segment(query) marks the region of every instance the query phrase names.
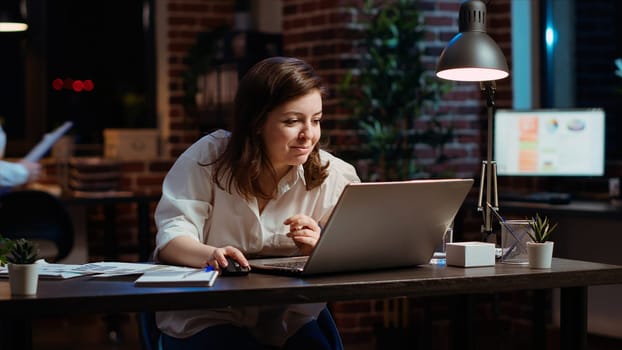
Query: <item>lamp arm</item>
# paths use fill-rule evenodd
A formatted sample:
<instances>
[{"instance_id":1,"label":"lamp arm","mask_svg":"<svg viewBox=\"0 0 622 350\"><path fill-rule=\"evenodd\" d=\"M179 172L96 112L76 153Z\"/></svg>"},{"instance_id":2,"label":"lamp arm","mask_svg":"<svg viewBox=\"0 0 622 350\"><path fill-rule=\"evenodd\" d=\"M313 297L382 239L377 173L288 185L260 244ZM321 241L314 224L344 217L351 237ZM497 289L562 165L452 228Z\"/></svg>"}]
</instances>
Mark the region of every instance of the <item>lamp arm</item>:
<instances>
[{"instance_id":1,"label":"lamp arm","mask_svg":"<svg viewBox=\"0 0 622 350\"><path fill-rule=\"evenodd\" d=\"M498 201L497 180L496 163L492 160L493 136L493 118L495 102L494 101L494 96L496 89L495 81L484 81L479 83L482 91L485 95L487 104L487 151L486 159L483 163L482 173L483 177L480 183L480 189L479 193L480 197L478 203L478 209L483 212L484 223L482 229L483 240L487 242L493 233L492 224L492 210L498 210ZM483 194L484 180L485 182L485 205L482 198Z\"/></svg>"},{"instance_id":2,"label":"lamp arm","mask_svg":"<svg viewBox=\"0 0 622 350\"><path fill-rule=\"evenodd\" d=\"M496 81L487 81L479 83L486 97L488 112L488 135L487 154L492 158L493 136L493 119L494 109L496 106L494 98L496 90ZM499 208L498 201L497 172L497 166L496 161L492 159L488 159L490 166L492 166L492 182L493 180L492 188L492 202L493 210L497 212Z\"/></svg>"}]
</instances>

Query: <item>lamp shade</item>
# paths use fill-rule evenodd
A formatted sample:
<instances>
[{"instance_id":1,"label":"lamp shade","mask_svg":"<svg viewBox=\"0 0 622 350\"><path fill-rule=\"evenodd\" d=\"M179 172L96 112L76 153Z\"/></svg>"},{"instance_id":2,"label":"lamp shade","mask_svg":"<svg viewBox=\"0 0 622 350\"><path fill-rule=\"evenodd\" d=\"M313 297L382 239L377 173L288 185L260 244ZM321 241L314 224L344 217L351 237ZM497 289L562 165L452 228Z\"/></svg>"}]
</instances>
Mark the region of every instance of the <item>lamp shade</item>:
<instances>
[{"instance_id":1,"label":"lamp shade","mask_svg":"<svg viewBox=\"0 0 622 350\"><path fill-rule=\"evenodd\" d=\"M447 46L440 55L436 68L436 74L439 78L456 81L489 81L502 79L510 75L506 60L502 52L496 43L486 32L486 8L484 2L477 0L462 2L459 17L459 33L452 38Z\"/></svg>"},{"instance_id":2,"label":"lamp shade","mask_svg":"<svg viewBox=\"0 0 622 350\"><path fill-rule=\"evenodd\" d=\"M22 7L21 9L23 3L19 0L2 0L0 3L0 32L16 32L23 31L27 30L28 26L26 22L22 13Z\"/></svg>"}]
</instances>

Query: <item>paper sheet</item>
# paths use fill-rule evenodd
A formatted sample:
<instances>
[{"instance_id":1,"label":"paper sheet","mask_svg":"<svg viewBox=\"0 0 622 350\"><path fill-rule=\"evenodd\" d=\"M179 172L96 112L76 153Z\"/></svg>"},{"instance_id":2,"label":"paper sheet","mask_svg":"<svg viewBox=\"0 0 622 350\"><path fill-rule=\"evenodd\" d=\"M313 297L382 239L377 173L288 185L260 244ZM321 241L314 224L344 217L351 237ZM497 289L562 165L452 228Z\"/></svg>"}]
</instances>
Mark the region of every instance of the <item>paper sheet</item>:
<instances>
[{"instance_id":1,"label":"paper sheet","mask_svg":"<svg viewBox=\"0 0 622 350\"><path fill-rule=\"evenodd\" d=\"M33 162L37 162L73 125L72 121L67 121L59 127L51 132L44 135L43 139L22 159Z\"/></svg>"}]
</instances>

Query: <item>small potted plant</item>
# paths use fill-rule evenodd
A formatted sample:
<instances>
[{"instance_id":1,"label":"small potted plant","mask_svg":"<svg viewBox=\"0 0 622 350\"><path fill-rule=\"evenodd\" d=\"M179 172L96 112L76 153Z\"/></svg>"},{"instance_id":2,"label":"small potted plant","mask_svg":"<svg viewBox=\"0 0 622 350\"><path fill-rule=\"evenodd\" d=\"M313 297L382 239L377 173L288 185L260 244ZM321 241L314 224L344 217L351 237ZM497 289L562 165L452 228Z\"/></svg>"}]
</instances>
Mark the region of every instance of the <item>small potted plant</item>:
<instances>
[{"instance_id":1,"label":"small potted plant","mask_svg":"<svg viewBox=\"0 0 622 350\"><path fill-rule=\"evenodd\" d=\"M543 218L537 213L530 223L533 232L528 231L529 236L533 242L527 242L529 266L533 268L550 268L551 265L554 242L550 241L549 240L551 234L557 227L557 223L551 223L549 218L545 216Z\"/></svg>"},{"instance_id":2,"label":"small potted plant","mask_svg":"<svg viewBox=\"0 0 622 350\"><path fill-rule=\"evenodd\" d=\"M38 283L38 266L36 262L38 259L38 247L34 242L23 238L14 240L0 237L0 264L8 263L8 270L10 287L12 295L32 295L36 294Z\"/></svg>"}]
</instances>

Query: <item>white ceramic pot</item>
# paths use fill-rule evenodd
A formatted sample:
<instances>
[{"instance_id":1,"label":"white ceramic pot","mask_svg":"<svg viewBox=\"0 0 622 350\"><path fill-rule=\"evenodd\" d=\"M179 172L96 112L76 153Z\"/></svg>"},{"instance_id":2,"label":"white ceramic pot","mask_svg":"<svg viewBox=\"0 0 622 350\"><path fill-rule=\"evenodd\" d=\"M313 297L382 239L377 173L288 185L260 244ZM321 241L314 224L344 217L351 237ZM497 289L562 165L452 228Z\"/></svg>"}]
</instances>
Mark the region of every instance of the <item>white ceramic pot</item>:
<instances>
[{"instance_id":1,"label":"white ceramic pot","mask_svg":"<svg viewBox=\"0 0 622 350\"><path fill-rule=\"evenodd\" d=\"M34 263L32 264L8 264L9 279L11 294L20 296L32 295L36 295L38 284L38 264Z\"/></svg>"},{"instance_id":2,"label":"white ceramic pot","mask_svg":"<svg viewBox=\"0 0 622 350\"><path fill-rule=\"evenodd\" d=\"M528 263L530 268L546 269L551 267L552 256L553 254L554 242L548 241L543 243L527 242L528 258Z\"/></svg>"}]
</instances>

